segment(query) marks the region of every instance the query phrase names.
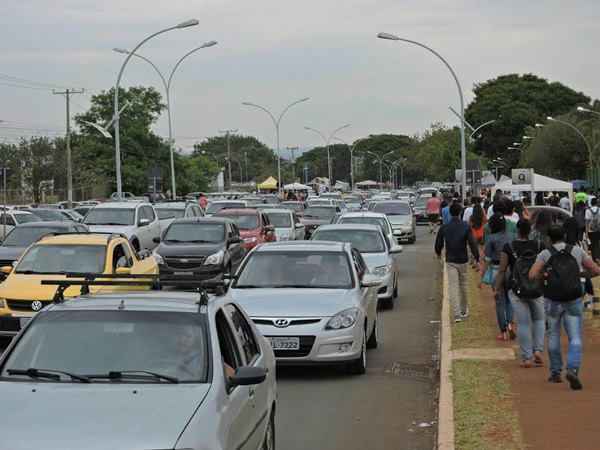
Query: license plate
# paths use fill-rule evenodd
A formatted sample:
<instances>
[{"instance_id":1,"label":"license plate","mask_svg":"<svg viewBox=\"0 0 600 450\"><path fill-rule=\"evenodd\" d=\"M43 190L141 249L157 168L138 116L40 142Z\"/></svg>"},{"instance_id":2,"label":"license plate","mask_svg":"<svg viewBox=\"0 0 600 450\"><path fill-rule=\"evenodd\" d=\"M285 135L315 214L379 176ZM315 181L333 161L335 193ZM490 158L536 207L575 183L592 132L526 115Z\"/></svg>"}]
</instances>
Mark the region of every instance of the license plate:
<instances>
[{"instance_id":1,"label":"license plate","mask_svg":"<svg viewBox=\"0 0 600 450\"><path fill-rule=\"evenodd\" d=\"M300 346L298 337L269 337L269 340L274 351L275 350L299 350Z\"/></svg>"}]
</instances>

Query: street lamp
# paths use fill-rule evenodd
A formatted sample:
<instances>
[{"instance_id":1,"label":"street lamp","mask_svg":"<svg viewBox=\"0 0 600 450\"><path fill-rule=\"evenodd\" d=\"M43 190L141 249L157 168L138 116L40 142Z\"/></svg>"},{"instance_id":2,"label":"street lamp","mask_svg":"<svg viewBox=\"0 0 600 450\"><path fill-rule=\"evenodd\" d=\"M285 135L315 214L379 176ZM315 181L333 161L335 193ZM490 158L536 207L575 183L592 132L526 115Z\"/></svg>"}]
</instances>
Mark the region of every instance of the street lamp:
<instances>
[{"instance_id":1,"label":"street lamp","mask_svg":"<svg viewBox=\"0 0 600 450\"><path fill-rule=\"evenodd\" d=\"M600 116L600 112L592 110L593 109L585 108L580 106L576 108L578 112L589 113L594 114Z\"/></svg>"},{"instance_id":2,"label":"street lamp","mask_svg":"<svg viewBox=\"0 0 600 450\"><path fill-rule=\"evenodd\" d=\"M242 105L247 106L253 107L259 109L268 114L272 121L275 127L276 135L277 158L278 160L277 168L278 174L279 194L281 195L282 190L281 169L280 144L280 124L282 119L289 109L294 106L300 103L308 101L311 97L306 97L299 100L293 102L284 108L277 119L275 117L271 111L264 107L260 105L250 102L242 102Z\"/></svg>"},{"instance_id":3,"label":"street lamp","mask_svg":"<svg viewBox=\"0 0 600 450\"><path fill-rule=\"evenodd\" d=\"M376 36L381 39L400 41L416 45L430 52L441 60L448 69L453 77L457 87L459 96L461 109L460 112L461 117L464 118L464 100L462 88L455 72L448 62L436 51L422 43L412 40L401 38L389 33L380 33ZM464 120L461 120L460 135L461 143L461 161L462 195L463 201L466 197L467 193L466 162L466 152L465 129Z\"/></svg>"},{"instance_id":4,"label":"street lamp","mask_svg":"<svg viewBox=\"0 0 600 450\"><path fill-rule=\"evenodd\" d=\"M343 129L347 128L351 126L350 124L346 124L337 128L327 137L326 137L324 133L314 128L306 126L304 128L309 131L316 133L324 140L327 152L328 181L330 189L331 188L332 174L331 162L330 155L330 143L337 133Z\"/></svg>"},{"instance_id":5,"label":"street lamp","mask_svg":"<svg viewBox=\"0 0 600 450\"><path fill-rule=\"evenodd\" d=\"M363 138L359 139L355 141L352 145L350 145L344 140L338 137L334 136L334 138L332 138L338 141L343 143L350 148L350 189L352 190L354 186L354 158L353 156L356 145L363 140L365 139Z\"/></svg>"},{"instance_id":6,"label":"street lamp","mask_svg":"<svg viewBox=\"0 0 600 450\"><path fill-rule=\"evenodd\" d=\"M537 128L543 128L544 126L544 124L536 123L535 126Z\"/></svg>"},{"instance_id":7,"label":"street lamp","mask_svg":"<svg viewBox=\"0 0 600 450\"><path fill-rule=\"evenodd\" d=\"M391 155L389 154L393 154L393 150L381 156L375 153L368 151L365 152L375 157L379 164L379 181L380 187L382 184L382 170L384 159L385 157Z\"/></svg>"},{"instance_id":8,"label":"street lamp","mask_svg":"<svg viewBox=\"0 0 600 450\"><path fill-rule=\"evenodd\" d=\"M519 142L515 142L511 145L518 147L522 145L523 144Z\"/></svg>"},{"instance_id":9,"label":"street lamp","mask_svg":"<svg viewBox=\"0 0 600 450\"><path fill-rule=\"evenodd\" d=\"M171 182L172 194L172 198L176 199L176 185L174 159L174 143L172 127L170 92L173 77L176 71L185 58L198 51L199 50L217 45L217 41L209 41L188 52L177 61L170 73L168 80L165 77L155 64L148 58L142 55L120 48L113 48L113 51L122 54L131 55L139 58L151 65L160 78L165 90L167 105L169 142L170 156Z\"/></svg>"},{"instance_id":10,"label":"street lamp","mask_svg":"<svg viewBox=\"0 0 600 450\"><path fill-rule=\"evenodd\" d=\"M527 136L523 136L522 139L525 140L533 140L534 138L535 137Z\"/></svg>"},{"instance_id":11,"label":"street lamp","mask_svg":"<svg viewBox=\"0 0 600 450\"><path fill-rule=\"evenodd\" d=\"M124 61L119 71L115 86L114 99L114 118L115 140L115 159L117 196L120 198L122 195L121 163L120 158L120 124L118 112L119 112L119 91L120 83L125 67L131 58L141 46L151 39L159 35L173 30L185 28L198 25L199 21L196 19L190 19L172 27L167 28L154 33L139 42L127 56Z\"/></svg>"},{"instance_id":12,"label":"street lamp","mask_svg":"<svg viewBox=\"0 0 600 450\"><path fill-rule=\"evenodd\" d=\"M590 144L587 139L581 131L571 123L564 121L548 116L547 119L549 121L556 122L569 127L579 135L584 142L587 148L589 161L591 167L594 167L593 164L592 149Z\"/></svg>"}]
</instances>

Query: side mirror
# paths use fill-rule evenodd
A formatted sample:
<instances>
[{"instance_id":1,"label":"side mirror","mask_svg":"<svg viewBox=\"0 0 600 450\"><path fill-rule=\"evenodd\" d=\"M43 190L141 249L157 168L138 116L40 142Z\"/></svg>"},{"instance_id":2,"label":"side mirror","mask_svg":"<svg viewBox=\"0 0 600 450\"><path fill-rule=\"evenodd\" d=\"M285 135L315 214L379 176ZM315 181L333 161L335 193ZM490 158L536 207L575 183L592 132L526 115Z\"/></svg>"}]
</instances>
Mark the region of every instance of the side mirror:
<instances>
[{"instance_id":1,"label":"side mirror","mask_svg":"<svg viewBox=\"0 0 600 450\"><path fill-rule=\"evenodd\" d=\"M375 287L379 286L382 282L383 281L379 278L373 275L367 274L365 274L362 279L360 285L361 283L361 287Z\"/></svg>"},{"instance_id":2,"label":"side mirror","mask_svg":"<svg viewBox=\"0 0 600 450\"><path fill-rule=\"evenodd\" d=\"M118 275L129 275L131 272L131 268L127 267L117 267L115 273Z\"/></svg>"},{"instance_id":3,"label":"side mirror","mask_svg":"<svg viewBox=\"0 0 600 450\"><path fill-rule=\"evenodd\" d=\"M254 385L259 384L265 381L267 374L267 369L261 367L244 366L237 368L233 376L229 380L230 386L243 386Z\"/></svg>"},{"instance_id":4,"label":"side mirror","mask_svg":"<svg viewBox=\"0 0 600 450\"><path fill-rule=\"evenodd\" d=\"M148 250L146 249L144 249L137 252L138 257L143 260L144 259L150 256L151 256L152 253Z\"/></svg>"},{"instance_id":5,"label":"side mirror","mask_svg":"<svg viewBox=\"0 0 600 450\"><path fill-rule=\"evenodd\" d=\"M152 239L153 243L160 244L161 240L161 238L159 237L155 237Z\"/></svg>"},{"instance_id":6,"label":"side mirror","mask_svg":"<svg viewBox=\"0 0 600 450\"><path fill-rule=\"evenodd\" d=\"M11 273L13 270L13 266L3 266L0 268L0 272L1 272L7 275Z\"/></svg>"},{"instance_id":7,"label":"side mirror","mask_svg":"<svg viewBox=\"0 0 600 450\"><path fill-rule=\"evenodd\" d=\"M300 222L299 222L295 224L295 228L302 228L305 226Z\"/></svg>"},{"instance_id":8,"label":"side mirror","mask_svg":"<svg viewBox=\"0 0 600 450\"><path fill-rule=\"evenodd\" d=\"M143 218L138 221L138 226L142 227L150 224L150 220L145 218Z\"/></svg>"},{"instance_id":9,"label":"side mirror","mask_svg":"<svg viewBox=\"0 0 600 450\"><path fill-rule=\"evenodd\" d=\"M392 245L390 250L390 254L398 254L403 252L403 246L399 245Z\"/></svg>"}]
</instances>

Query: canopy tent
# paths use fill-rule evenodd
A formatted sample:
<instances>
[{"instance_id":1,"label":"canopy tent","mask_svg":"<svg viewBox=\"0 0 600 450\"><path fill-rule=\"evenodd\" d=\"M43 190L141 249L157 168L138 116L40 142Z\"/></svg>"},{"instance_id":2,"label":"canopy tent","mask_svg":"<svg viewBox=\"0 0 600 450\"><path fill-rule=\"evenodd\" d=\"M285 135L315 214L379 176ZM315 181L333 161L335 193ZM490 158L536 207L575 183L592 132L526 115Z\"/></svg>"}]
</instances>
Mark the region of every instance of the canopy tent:
<instances>
[{"instance_id":1,"label":"canopy tent","mask_svg":"<svg viewBox=\"0 0 600 450\"><path fill-rule=\"evenodd\" d=\"M284 185L283 189L286 191L308 191L313 189L309 186L299 183L294 183L290 184Z\"/></svg>"},{"instance_id":2,"label":"canopy tent","mask_svg":"<svg viewBox=\"0 0 600 450\"><path fill-rule=\"evenodd\" d=\"M278 187L278 183L276 179L270 176L266 180L261 183L257 185L257 189L262 190L276 190Z\"/></svg>"},{"instance_id":3,"label":"canopy tent","mask_svg":"<svg viewBox=\"0 0 600 450\"><path fill-rule=\"evenodd\" d=\"M541 175L534 173L532 183L530 184L522 184L514 185L511 178L503 178L496 184L492 190L494 194L498 190L505 192L509 192L513 193L513 196L523 192L531 193L532 199L536 192L567 192L570 199L573 200L573 187L571 183Z\"/></svg>"},{"instance_id":4,"label":"canopy tent","mask_svg":"<svg viewBox=\"0 0 600 450\"><path fill-rule=\"evenodd\" d=\"M370 180L366 180L361 182L356 183L356 186L361 187L375 187L379 185L377 182Z\"/></svg>"}]
</instances>

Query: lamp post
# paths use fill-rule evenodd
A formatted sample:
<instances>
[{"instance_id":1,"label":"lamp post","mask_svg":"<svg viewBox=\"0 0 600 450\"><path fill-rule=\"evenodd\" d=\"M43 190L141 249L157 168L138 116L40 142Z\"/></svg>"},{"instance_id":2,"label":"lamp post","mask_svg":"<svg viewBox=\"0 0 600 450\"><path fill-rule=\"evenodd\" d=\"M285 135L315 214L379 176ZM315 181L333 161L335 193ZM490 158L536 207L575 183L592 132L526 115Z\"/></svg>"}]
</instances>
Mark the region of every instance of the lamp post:
<instances>
[{"instance_id":1,"label":"lamp post","mask_svg":"<svg viewBox=\"0 0 600 450\"><path fill-rule=\"evenodd\" d=\"M404 175L403 173L404 169L407 159L407 157L403 156L398 162L397 160L398 166L400 167L401 175L400 182L400 186L401 188L404 184L403 179L404 179Z\"/></svg>"},{"instance_id":2,"label":"lamp post","mask_svg":"<svg viewBox=\"0 0 600 450\"><path fill-rule=\"evenodd\" d=\"M461 109L460 112L460 116L464 119L464 100L462 88L455 72L448 62L436 51L422 43L412 40L401 38L389 33L380 33L376 36L381 39L400 41L416 45L430 52L441 60L448 69L453 77L457 87L459 95ZM461 120L460 134L461 156L461 161L462 195L463 201L466 197L467 192L466 162L466 152L465 127L464 120Z\"/></svg>"},{"instance_id":3,"label":"lamp post","mask_svg":"<svg viewBox=\"0 0 600 450\"><path fill-rule=\"evenodd\" d=\"M281 168L280 145L280 124L282 119L289 109L294 106L298 104L309 100L309 97L306 97L299 100L293 102L286 106L276 119L274 115L271 111L264 107L260 105L250 102L242 102L242 105L247 106L253 107L261 110L267 114L271 119L275 127L276 135L277 158L278 160L277 168L278 174L278 183L279 187L278 191L281 196L283 184L281 178Z\"/></svg>"},{"instance_id":4,"label":"lamp post","mask_svg":"<svg viewBox=\"0 0 600 450\"><path fill-rule=\"evenodd\" d=\"M330 144L331 140L335 137L336 133L342 130L351 126L349 123L344 125L337 128L326 138L325 134L317 129L311 127L305 126L305 130L311 131L317 134L324 140L327 152L327 156L328 178L329 187L331 190L332 174L331 162L330 153Z\"/></svg>"},{"instance_id":5,"label":"lamp post","mask_svg":"<svg viewBox=\"0 0 600 450\"><path fill-rule=\"evenodd\" d=\"M171 71L167 80L165 77L155 64L148 58L142 55L120 48L113 48L115 52L134 56L150 64L160 78L164 87L167 104L169 142L170 158L172 198L176 199L176 186L174 160L174 143L172 127L170 92L173 77L180 64L190 55L202 49L214 46L218 43L215 41L209 41L197 47L188 52L179 59Z\"/></svg>"},{"instance_id":6,"label":"lamp post","mask_svg":"<svg viewBox=\"0 0 600 450\"><path fill-rule=\"evenodd\" d=\"M593 109L585 108L580 106L576 108L578 112L588 113L600 116L600 112L592 110Z\"/></svg>"},{"instance_id":7,"label":"lamp post","mask_svg":"<svg viewBox=\"0 0 600 450\"><path fill-rule=\"evenodd\" d=\"M332 138L340 142L341 142L350 148L350 189L352 190L354 186L354 151L358 143L359 143L365 139L363 138L359 139L355 141L352 145L350 145L344 140L338 137L335 136Z\"/></svg>"},{"instance_id":8,"label":"lamp post","mask_svg":"<svg viewBox=\"0 0 600 450\"><path fill-rule=\"evenodd\" d=\"M549 121L556 122L569 127L579 135L584 142L588 151L588 156L590 167L593 167L593 161L592 148L589 142L582 132L576 127L572 124L568 122L564 121L548 116L547 119Z\"/></svg>"},{"instance_id":9,"label":"lamp post","mask_svg":"<svg viewBox=\"0 0 600 450\"><path fill-rule=\"evenodd\" d=\"M379 183L381 188L382 183L382 179L383 163L385 157L393 153L393 151L391 151L381 156L369 151L365 152L375 157L379 164Z\"/></svg>"},{"instance_id":10,"label":"lamp post","mask_svg":"<svg viewBox=\"0 0 600 450\"><path fill-rule=\"evenodd\" d=\"M230 191L232 189L232 185L233 179L232 181L231 158L231 150L230 139L231 133L236 133L239 129L229 129L225 130L220 130L220 133L225 134L226 138L226 145L227 157L228 165L227 163L228 171L228 179L229 185L228 187Z\"/></svg>"}]
</instances>

